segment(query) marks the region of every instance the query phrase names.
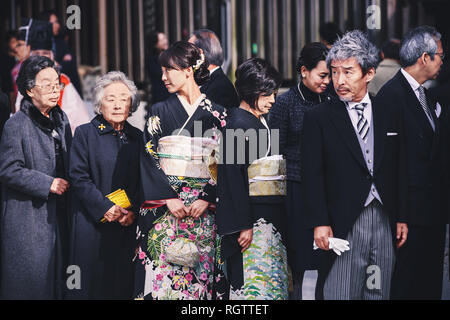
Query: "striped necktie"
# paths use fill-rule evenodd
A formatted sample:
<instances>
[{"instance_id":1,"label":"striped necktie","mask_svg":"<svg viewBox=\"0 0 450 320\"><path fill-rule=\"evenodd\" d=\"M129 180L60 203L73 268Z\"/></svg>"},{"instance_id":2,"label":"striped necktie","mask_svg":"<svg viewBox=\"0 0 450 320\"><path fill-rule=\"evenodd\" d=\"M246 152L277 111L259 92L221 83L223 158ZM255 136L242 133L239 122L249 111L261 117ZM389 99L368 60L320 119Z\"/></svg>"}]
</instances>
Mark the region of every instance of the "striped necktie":
<instances>
[{"instance_id":1,"label":"striped necktie","mask_svg":"<svg viewBox=\"0 0 450 320\"><path fill-rule=\"evenodd\" d=\"M355 110L356 110L358 115L357 130L360 136L365 143L367 142L367 138L370 127L368 120L364 117L364 109L367 105L367 103L362 103L354 106Z\"/></svg>"},{"instance_id":2,"label":"striped necktie","mask_svg":"<svg viewBox=\"0 0 450 320\"><path fill-rule=\"evenodd\" d=\"M433 131L435 130L435 124L430 110L427 104L426 96L425 94L425 90L423 86L421 86L417 89L419 93L419 101L432 127Z\"/></svg>"}]
</instances>

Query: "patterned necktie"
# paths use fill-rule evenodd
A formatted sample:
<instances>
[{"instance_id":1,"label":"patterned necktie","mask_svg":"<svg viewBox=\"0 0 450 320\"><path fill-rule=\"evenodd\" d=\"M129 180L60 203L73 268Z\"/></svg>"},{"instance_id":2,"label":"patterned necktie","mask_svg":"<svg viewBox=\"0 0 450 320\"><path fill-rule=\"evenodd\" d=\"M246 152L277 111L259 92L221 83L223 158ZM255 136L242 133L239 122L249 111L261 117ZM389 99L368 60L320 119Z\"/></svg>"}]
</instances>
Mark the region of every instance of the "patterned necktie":
<instances>
[{"instance_id":1,"label":"patterned necktie","mask_svg":"<svg viewBox=\"0 0 450 320\"><path fill-rule=\"evenodd\" d=\"M434 132L435 129L435 124L430 110L427 104L427 102L424 88L425 87L421 86L418 88L419 96L419 101L430 123Z\"/></svg>"},{"instance_id":2,"label":"patterned necktie","mask_svg":"<svg viewBox=\"0 0 450 320\"><path fill-rule=\"evenodd\" d=\"M367 103L362 103L354 106L355 110L356 110L358 115L357 130L362 139L366 144L367 141L367 137L370 127L368 120L364 117L364 109L367 105Z\"/></svg>"}]
</instances>

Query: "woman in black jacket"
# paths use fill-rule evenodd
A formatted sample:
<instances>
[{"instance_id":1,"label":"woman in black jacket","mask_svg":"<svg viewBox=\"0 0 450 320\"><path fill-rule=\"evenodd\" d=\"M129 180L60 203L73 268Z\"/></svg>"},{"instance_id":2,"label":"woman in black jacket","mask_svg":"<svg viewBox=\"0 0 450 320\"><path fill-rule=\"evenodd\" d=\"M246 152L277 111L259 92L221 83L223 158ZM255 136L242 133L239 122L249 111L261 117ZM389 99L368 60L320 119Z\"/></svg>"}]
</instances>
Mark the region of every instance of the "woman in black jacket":
<instances>
[{"instance_id":1,"label":"woman in black jacket","mask_svg":"<svg viewBox=\"0 0 450 320\"><path fill-rule=\"evenodd\" d=\"M303 118L305 111L325 101L328 97L326 93L327 87L330 82L330 73L325 62L328 50L322 43L312 43L306 45L302 50L297 62L296 69L301 78L299 84L278 97L269 114L269 124L272 129L279 129L280 137L280 152L287 160L287 208L289 224L288 257L294 280L294 292L293 299L301 299L302 286L304 271L316 269L316 259L313 250L313 231L307 229L301 210L301 194L300 190L301 176L301 139L303 123Z\"/></svg>"}]
</instances>

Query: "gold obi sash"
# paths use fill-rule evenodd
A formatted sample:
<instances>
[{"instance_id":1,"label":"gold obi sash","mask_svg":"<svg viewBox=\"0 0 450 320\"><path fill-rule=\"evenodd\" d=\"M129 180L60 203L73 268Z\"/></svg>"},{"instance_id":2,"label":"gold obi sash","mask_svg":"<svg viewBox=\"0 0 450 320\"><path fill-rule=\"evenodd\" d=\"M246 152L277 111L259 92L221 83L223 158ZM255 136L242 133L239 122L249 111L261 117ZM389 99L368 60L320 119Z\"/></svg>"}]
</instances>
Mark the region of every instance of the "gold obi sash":
<instances>
[{"instance_id":1,"label":"gold obi sash","mask_svg":"<svg viewBox=\"0 0 450 320\"><path fill-rule=\"evenodd\" d=\"M166 175L186 177L208 179L213 178L216 182L217 170L217 163L215 156L218 150L218 144L215 140L208 138L180 136L167 136L160 139L158 145L157 151L161 168Z\"/></svg>"},{"instance_id":2,"label":"gold obi sash","mask_svg":"<svg viewBox=\"0 0 450 320\"><path fill-rule=\"evenodd\" d=\"M285 196L287 192L286 189L286 160L280 155L279 155L256 159L248 168L249 184L249 192L250 196Z\"/></svg>"}]
</instances>

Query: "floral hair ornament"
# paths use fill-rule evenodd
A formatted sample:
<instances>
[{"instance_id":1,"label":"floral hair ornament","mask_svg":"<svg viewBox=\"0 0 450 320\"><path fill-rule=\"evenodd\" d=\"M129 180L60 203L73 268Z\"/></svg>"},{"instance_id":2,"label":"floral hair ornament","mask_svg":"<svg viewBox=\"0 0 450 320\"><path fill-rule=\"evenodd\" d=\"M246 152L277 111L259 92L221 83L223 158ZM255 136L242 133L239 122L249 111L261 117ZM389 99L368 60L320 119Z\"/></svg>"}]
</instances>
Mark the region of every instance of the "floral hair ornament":
<instances>
[{"instance_id":1,"label":"floral hair ornament","mask_svg":"<svg viewBox=\"0 0 450 320\"><path fill-rule=\"evenodd\" d=\"M193 66L194 72L198 70L200 67L205 61L205 57L203 53L200 54L200 59L195 62L197 63Z\"/></svg>"}]
</instances>

